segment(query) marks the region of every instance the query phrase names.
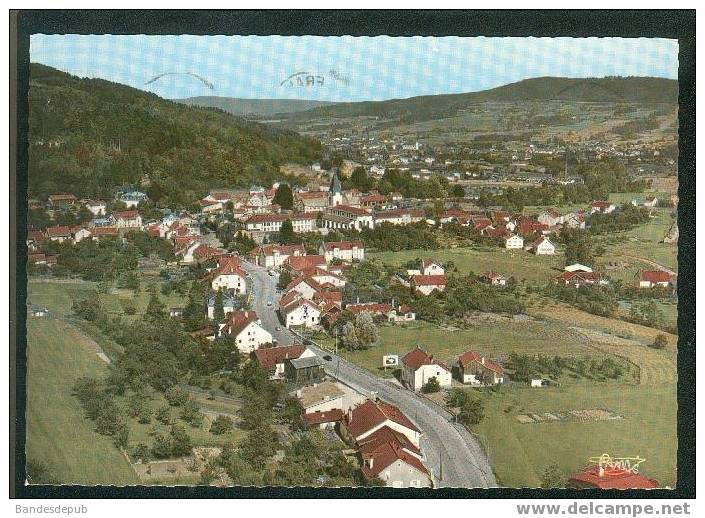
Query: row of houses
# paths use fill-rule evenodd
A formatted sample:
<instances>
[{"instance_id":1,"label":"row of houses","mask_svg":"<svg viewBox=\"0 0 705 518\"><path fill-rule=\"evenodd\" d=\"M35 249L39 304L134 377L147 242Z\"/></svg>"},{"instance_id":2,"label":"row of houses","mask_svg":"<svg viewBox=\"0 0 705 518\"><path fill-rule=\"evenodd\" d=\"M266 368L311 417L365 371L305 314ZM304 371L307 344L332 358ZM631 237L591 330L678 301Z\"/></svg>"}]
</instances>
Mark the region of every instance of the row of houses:
<instances>
[{"instance_id":1,"label":"row of houses","mask_svg":"<svg viewBox=\"0 0 705 518\"><path fill-rule=\"evenodd\" d=\"M434 377L441 388L447 388L451 386L454 377L463 384L475 386L490 386L504 383L504 370L500 365L485 356L473 351L468 351L458 357L453 365L449 366L428 353L418 345L401 358L401 381L410 389L416 392L420 391Z\"/></svg>"}]
</instances>

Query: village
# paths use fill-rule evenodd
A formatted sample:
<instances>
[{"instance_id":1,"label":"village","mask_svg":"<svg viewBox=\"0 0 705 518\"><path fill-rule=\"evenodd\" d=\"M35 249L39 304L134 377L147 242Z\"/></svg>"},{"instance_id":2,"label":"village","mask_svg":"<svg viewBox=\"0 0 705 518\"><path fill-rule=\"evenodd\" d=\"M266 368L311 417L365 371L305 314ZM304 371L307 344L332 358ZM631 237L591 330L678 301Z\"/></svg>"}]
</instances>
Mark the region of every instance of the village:
<instances>
[{"instance_id":1,"label":"village","mask_svg":"<svg viewBox=\"0 0 705 518\"><path fill-rule=\"evenodd\" d=\"M67 271L62 261L68 248L93 243L134 243L138 236L151 242L149 250L167 250L140 259L140 268L151 261L168 282L191 276L205 287L200 305L203 324L189 333L195 338L211 342L228 338L244 362L257 363L273 383L283 384L298 403L304 426L333 434L355 458L364 481L394 487L439 487L461 483L492 486L496 483L487 459L471 429L482 420L482 409L463 395L467 386L483 390L519 384L541 392L559 383L553 369L535 365L519 370L520 357L496 354L473 342L451 357L435 355L421 339L409 342L404 349L379 348L381 334L426 322L451 322L454 313L448 308L454 299L468 293L467 305L489 313L508 313L518 319L525 311L516 306L529 288L515 269L503 270L504 259L480 271L458 273L458 266L432 246L412 261L382 261L395 251L382 251L379 242L401 231L459 236L518 264L546 262L549 273L542 281L561 301L572 302L571 290L586 299L616 281L589 253L581 253L580 243L566 240L571 231L583 231L633 212L638 223L648 220L659 206L672 206L678 199L639 196L619 202L600 199L570 210L543 209L515 211L499 206L481 208L465 198L465 187L453 188L453 194L435 202L351 186L351 176L362 186L379 170L359 168L344 174L344 167L325 172L317 162L306 188L279 183L242 190L215 189L198 202L198 210L156 208L145 193L131 187L117 192L113 200L85 200L68 193L53 193L45 200L30 200L30 209L46 214L44 228L30 228L27 235L28 267L32 275L48 276ZM677 274L655 263L651 268L638 268L631 277L617 280L618 289L639 301L647 291L664 300L674 298ZM426 430L414 407L431 405L429 412L441 417L477 465L471 476L454 468L439 430ZM593 467L570 474L565 482L575 487L657 487L657 482L638 473L607 479ZM346 356L372 353L383 374L348 372L358 368ZM385 272L384 282L362 282L366 267ZM186 297L181 305L167 307L169 317L179 322L186 315ZM52 310L36 305L30 297L32 315L40 319ZM677 228L662 237L664 243L677 241ZM542 421L535 413L522 422ZM418 143L401 149L418 150Z\"/></svg>"}]
</instances>

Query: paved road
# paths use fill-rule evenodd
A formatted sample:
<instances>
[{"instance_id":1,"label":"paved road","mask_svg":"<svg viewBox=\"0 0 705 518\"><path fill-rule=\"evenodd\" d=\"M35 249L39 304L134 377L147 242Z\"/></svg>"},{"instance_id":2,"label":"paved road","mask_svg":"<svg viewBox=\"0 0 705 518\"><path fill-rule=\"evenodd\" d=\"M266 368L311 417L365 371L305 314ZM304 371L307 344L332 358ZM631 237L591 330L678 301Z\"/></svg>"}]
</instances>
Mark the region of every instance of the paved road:
<instances>
[{"instance_id":1,"label":"paved road","mask_svg":"<svg viewBox=\"0 0 705 518\"><path fill-rule=\"evenodd\" d=\"M452 415L441 407L392 381L379 378L370 372L344 360L337 356L314 345L308 346L320 356L330 355L332 360L326 362L326 372L363 394L376 393L378 397L399 407L416 425L423 433L421 444L426 456L426 464L433 472L439 487L495 487L496 482L488 460L477 439L462 426L452 422ZM276 277L269 276L265 269L243 261L243 265L250 275L253 296L252 307L257 313L264 327L272 333L280 345L292 343L295 339L294 335L280 324L275 312L279 295L276 291ZM277 326L282 329L278 332L274 331ZM272 307L266 304L272 300Z\"/></svg>"}]
</instances>

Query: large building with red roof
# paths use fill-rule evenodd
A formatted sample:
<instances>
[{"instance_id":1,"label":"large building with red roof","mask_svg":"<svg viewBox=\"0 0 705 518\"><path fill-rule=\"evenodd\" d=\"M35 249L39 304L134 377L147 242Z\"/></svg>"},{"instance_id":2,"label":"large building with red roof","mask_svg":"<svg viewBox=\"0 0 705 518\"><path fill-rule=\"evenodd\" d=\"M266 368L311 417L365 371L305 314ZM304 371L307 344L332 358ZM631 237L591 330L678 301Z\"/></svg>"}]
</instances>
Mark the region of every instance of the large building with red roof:
<instances>
[{"instance_id":1,"label":"large building with red roof","mask_svg":"<svg viewBox=\"0 0 705 518\"><path fill-rule=\"evenodd\" d=\"M635 473L629 470L617 469L607 469L596 465L592 465L586 469L571 476L568 482L568 487L580 489L615 489L619 490L634 489L655 489L659 487L659 483L655 480L647 477L639 473Z\"/></svg>"},{"instance_id":2,"label":"large building with red roof","mask_svg":"<svg viewBox=\"0 0 705 518\"><path fill-rule=\"evenodd\" d=\"M241 265L239 257L233 256L220 256L218 259L218 267L211 271L208 276L211 281L211 288L216 291L220 289L229 290L237 294L246 294L246 280L247 274Z\"/></svg>"},{"instance_id":3,"label":"large building with red roof","mask_svg":"<svg viewBox=\"0 0 705 518\"><path fill-rule=\"evenodd\" d=\"M267 330L263 328L255 311L231 311L227 316L224 324L220 326L219 334L230 336L240 353L249 354L265 345L273 343L273 337Z\"/></svg>"},{"instance_id":4,"label":"large building with red roof","mask_svg":"<svg viewBox=\"0 0 705 518\"><path fill-rule=\"evenodd\" d=\"M405 435L388 426L383 426L365 438L358 441L359 452L361 463L361 471L366 480L379 479L389 487L399 488L416 487L432 487L433 483L430 474L422 462L423 457L418 447L409 441Z\"/></svg>"},{"instance_id":5,"label":"large building with red roof","mask_svg":"<svg viewBox=\"0 0 705 518\"><path fill-rule=\"evenodd\" d=\"M668 287L671 285L673 278L673 274L660 270L639 270L636 275L636 281L637 287L642 288Z\"/></svg>"},{"instance_id":6,"label":"large building with red roof","mask_svg":"<svg viewBox=\"0 0 705 518\"><path fill-rule=\"evenodd\" d=\"M386 426L403 435L414 447L419 448L421 433L417 427L395 406L384 402L368 400L348 412L345 417L341 431L344 438L358 443L368 437L381 428Z\"/></svg>"}]
</instances>

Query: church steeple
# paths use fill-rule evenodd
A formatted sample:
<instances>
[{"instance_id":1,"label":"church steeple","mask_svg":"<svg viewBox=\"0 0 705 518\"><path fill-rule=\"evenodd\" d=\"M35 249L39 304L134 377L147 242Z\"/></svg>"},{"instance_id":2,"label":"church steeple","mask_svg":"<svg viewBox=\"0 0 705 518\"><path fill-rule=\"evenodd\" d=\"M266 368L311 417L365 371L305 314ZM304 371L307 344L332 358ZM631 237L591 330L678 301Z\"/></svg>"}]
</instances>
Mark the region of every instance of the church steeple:
<instances>
[{"instance_id":1,"label":"church steeple","mask_svg":"<svg viewBox=\"0 0 705 518\"><path fill-rule=\"evenodd\" d=\"M332 172L331 180L329 188L329 192L331 196L335 194L342 194L342 186L340 181L336 172Z\"/></svg>"},{"instance_id":2,"label":"church steeple","mask_svg":"<svg viewBox=\"0 0 705 518\"><path fill-rule=\"evenodd\" d=\"M338 177L336 172L333 172L331 178L329 189L329 206L334 207L343 203L342 185Z\"/></svg>"}]
</instances>

